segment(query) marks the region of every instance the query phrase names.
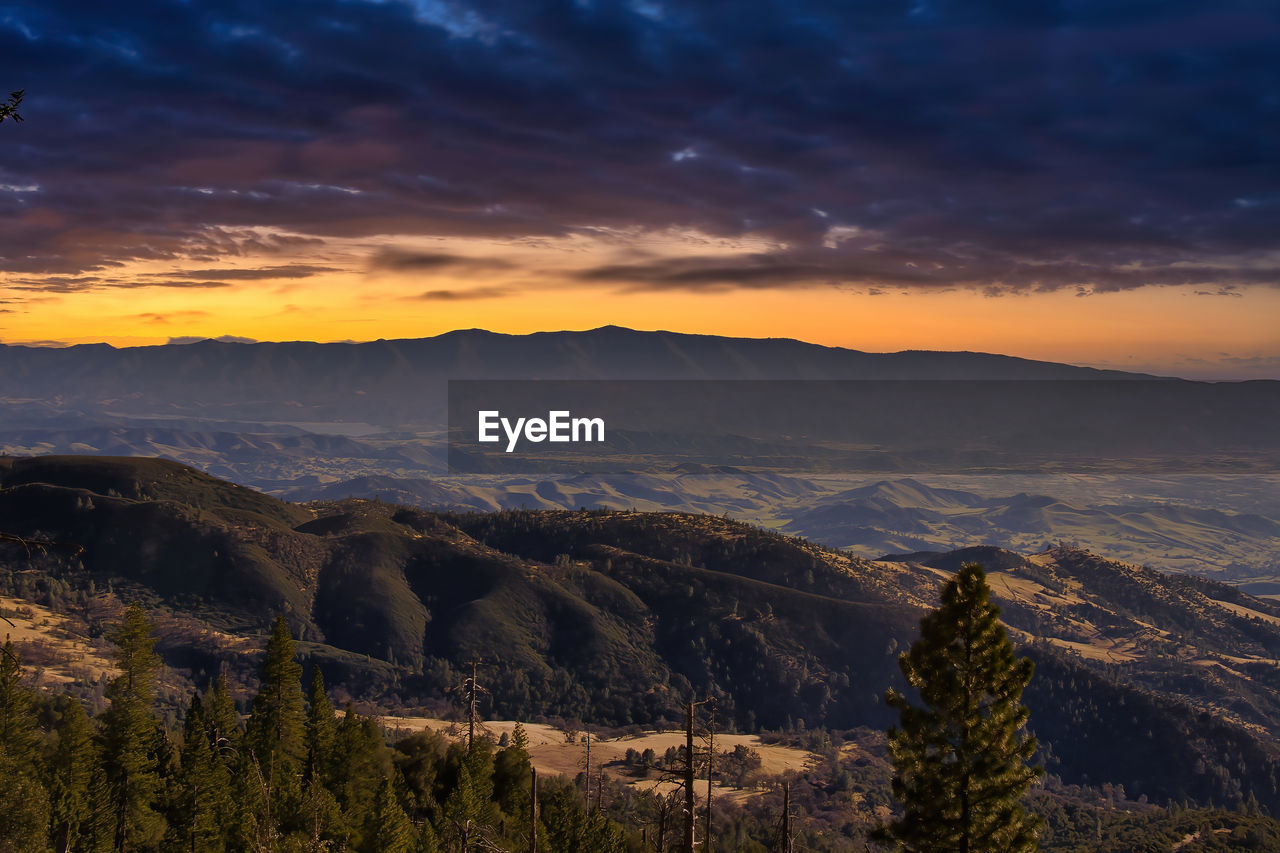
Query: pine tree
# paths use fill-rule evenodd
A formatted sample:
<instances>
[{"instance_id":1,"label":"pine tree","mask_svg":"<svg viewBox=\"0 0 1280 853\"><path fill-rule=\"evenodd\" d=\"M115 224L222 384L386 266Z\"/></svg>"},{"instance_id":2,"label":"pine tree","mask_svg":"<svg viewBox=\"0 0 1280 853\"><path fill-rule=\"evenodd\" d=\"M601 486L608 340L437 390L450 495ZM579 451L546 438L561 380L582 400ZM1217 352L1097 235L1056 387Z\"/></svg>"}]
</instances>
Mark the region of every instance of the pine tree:
<instances>
[{"instance_id":1,"label":"pine tree","mask_svg":"<svg viewBox=\"0 0 1280 853\"><path fill-rule=\"evenodd\" d=\"M447 835L456 841L460 850L464 853L469 853L472 841L477 837L483 804L477 794L474 783L465 762L459 769L456 785L445 801L443 812L444 825Z\"/></svg>"},{"instance_id":2,"label":"pine tree","mask_svg":"<svg viewBox=\"0 0 1280 853\"><path fill-rule=\"evenodd\" d=\"M532 766L528 748L528 737L522 725L517 722L508 746L497 753L494 758L493 779L493 796L504 814L512 819L515 826L524 827L528 826L531 803L529 779Z\"/></svg>"},{"instance_id":3,"label":"pine tree","mask_svg":"<svg viewBox=\"0 0 1280 853\"><path fill-rule=\"evenodd\" d=\"M308 709L306 723L306 738L307 756L305 777L310 783L326 785L330 784L337 727L333 706L327 694L322 672L315 666L308 697Z\"/></svg>"},{"instance_id":4,"label":"pine tree","mask_svg":"<svg viewBox=\"0 0 1280 853\"><path fill-rule=\"evenodd\" d=\"M418 833L416 853L439 853L442 849L439 838L435 830L430 821L423 821L421 828Z\"/></svg>"},{"instance_id":5,"label":"pine tree","mask_svg":"<svg viewBox=\"0 0 1280 853\"><path fill-rule=\"evenodd\" d=\"M282 614L276 620L266 648L259 687L245 731L241 773L248 788L243 801L247 811L243 823L252 830L257 845L271 847L292 831L306 832L301 777L305 756L304 733L304 710L301 681L302 667L295 659L296 648L287 622Z\"/></svg>"},{"instance_id":6,"label":"pine tree","mask_svg":"<svg viewBox=\"0 0 1280 853\"><path fill-rule=\"evenodd\" d=\"M170 834L171 847L194 853L218 853L225 848L225 823L231 816L231 805L228 790L230 779L224 766L214 753L208 727L199 695L193 695L184 723L184 739L179 761Z\"/></svg>"},{"instance_id":7,"label":"pine tree","mask_svg":"<svg viewBox=\"0 0 1280 853\"><path fill-rule=\"evenodd\" d=\"M38 744L31 692L22 682L23 672L21 661L11 640L7 636L0 653L0 762L11 768L33 766Z\"/></svg>"},{"instance_id":8,"label":"pine tree","mask_svg":"<svg viewBox=\"0 0 1280 853\"><path fill-rule=\"evenodd\" d=\"M581 797L573 786L563 786L539 795L540 830L539 835L539 850L545 849L554 853L566 853L589 850L593 853L624 853L628 848L626 836L622 829L599 812L592 814L586 811Z\"/></svg>"},{"instance_id":9,"label":"pine tree","mask_svg":"<svg viewBox=\"0 0 1280 853\"><path fill-rule=\"evenodd\" d=\"M64 853L84 847L81 840L89 828L92 818L91 783L100 765L94 740L93 728L82 705L76 700L64 697L61 715L55 730L56 740L48 762L46 785L50 794L52 836L56 853Z\"/></svg>"},{"instance_id":10,"label":"pine tree","mask_svg":"<svg viewBox=\"0 0 1280 853\"><path fill-rule=\"evenodd\" d=\"M301 683L302 667L296 660L296 647L286 620L282 614L276 619L266 649L259 688L246 729L247 745L264 768L274 759L300 766L305 757L304 736L304 707Z\"/></svg>"},{"instance_id":11,"label":"pine tree","mask_svg":"<svg viewBox=\"0 0 1280 853\"><path fill-rule=\"evenodd\" d=\"M315 666L312 675L305 728L307 756L303 779L305 803L303 808L307 835L312 848L317 848L327 841L342 837L345 833L340 805L331 790L334 774L337 725L332 704L328 696L320 668Z\"/></svg>"},{"instance_id":12,"label":"pine tree","mask_svg":"<svg viewBox=\"0 0 1280 853\"><path fill-rule=\"evenodd\" d=\"M106 694L112 705L104 716L103 745L112 846L117 852L153 846L164 834L164 820L153 808L160 786L156 755L158 723L153 711L154 681L161 662L154 652L153 626L141 606L135 603L129 607L122 622L111 638L116 645L116 662L121 674L110 683Z\"/></svg>"},{"instance_id":13,"label":"pine tree","mask_svg":"<svg viewBox=\"0 0 1280 853\"><path fill-rule=\"evenodd\" d=\"M476 738L467 750L464 761L470 776L474 794L480 804L481 811L479 817L487 824L495 819L493 799L494 789L494 758L492 744L487 738Z\"/></svg>"},{"instance_id":14,"label":"pine tree","mask_svg":"<svg viewBox=\"0 0 1280 853\"><path fill-rule=\"evenodd\" d=\"M23 674L21 662L12 643L7 638L0 652L0 778L4 785L4 804L0 809L0 850L42 850L49 817L49 802L47 793L38 776L36 763L39 741L36 730L31 691L21 683ZM33 843L38 837L42 843Z\"/></svg>"},{"instance_id":15,"label":"pine tree","mask_svg":"<svg viewBox=\"0 0 1280 853\"><path fill-rule=\"evenodd\" d=\"M388 778L384 780L378 791L375 807L370 816L369 825L364 834L364 848L371 853L410 853L415 843L413 827L397 799L392 781Z\"/></svg>"},{"instance_id":16,"label":"pine tree","mask_svg":"<svg viewBox=\"0 0 1280 853\"><path fill-rule=\"evenodd\" d=\"M239 717L229 690L225 673L221 673L208 690L202 705L213 751L223 762L229 766L240 746L243 734Z\"/></svg>"},{"instance_id":17,"label":"pine tree","mask_svg":"<svg viewBox=\"0 0 1280 853\"><path fill-rule=\"evenodd\" d=\"M349 844L361 847L361 833L368 824L368 817L375 807L378 790L383 780L392 770L389 751L386 747L382 730L375 720L358 715L349 705L336 731L333 755L332 791L341 809Z\"/></svg>"},{"instance_id":18,"label":"pine tree","mask_svg":"<svg viewBox=\"0 0 1280 853\"><path fill-rule=\"evenodd\" d=\"M1029 717L1020 697L1033 672L1030 660L1016 658L979 564L966 564L943 588L940 607L921 620L921 636L899 660L908 684L919 692L924 708L913 707L902 694L890 689L887 700L900 714L900 727L889 730L889 753L895 772L891 790L903 809L902 817L883 828L882 834L912 853L1021 853L1037 850L1038 820L1025 811L1020 800L1043 770L1026 766L1036 747L1035 739L1022 733Z\"/></svg>"}]
</instances>

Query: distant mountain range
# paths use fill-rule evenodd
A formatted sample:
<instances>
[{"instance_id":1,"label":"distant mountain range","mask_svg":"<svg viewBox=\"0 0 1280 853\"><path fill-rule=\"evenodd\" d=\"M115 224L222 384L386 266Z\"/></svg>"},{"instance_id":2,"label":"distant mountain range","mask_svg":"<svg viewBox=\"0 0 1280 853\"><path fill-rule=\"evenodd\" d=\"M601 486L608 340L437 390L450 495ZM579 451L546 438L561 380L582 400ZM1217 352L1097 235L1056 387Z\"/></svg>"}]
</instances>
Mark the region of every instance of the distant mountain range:
<instances>
[{"instance_id":1,"label":"distant mountain range","mask_svg":"<svg viewBox=\"0 0 1280 853\"><path fill-rule=\"evenodd\" d=\"M1009 470L1120 459L1195 467L1261 456L1270 464L1280 452L1280 382L1198 383L969 352L866 353L779 339L735 339L607 327L585 332L549 332L515 337L470 329L424 339L359 343L202 343L130 348L90 345L60 349L0 346L0 446L11 452L129 452L169 455L245 481L284 479L262 472L262 435L338 435L354 442L315 448L350 474L404 474L438 460L450 379L713 380L767 383L696 419L736 432L692 447L679 413L707 396L702 386L660 386L654 399L671 403L672 417L626 439L636 456L702 464L743 464L753 458L765 467L898 471L987 468ZM625 435L626 422L610 426Z\"/></svg>"},{"instance_id":2,"label":"distant mountain range","mask_svg":"<svg viewBox=\"0 0 1280 853\"><path fill-rule=\"evenodd\" d=\"M456 331L429 338L351 343L227 343L210 340L192 344L117 348L104 344L54 348L0 346L0 397L27 405L6 413L5 421L17 427L23 417L42 423L59 412L72 411L130 418L196 419L204 423L342 421L383 425L443 423L444 385L448 379L500 379L1017 380L1136 379L1142 376L981 353L916 351L882 354L826 347L784 339L744 339L633 330L613 326L587 331L507 335L478 330Z\"/></svg>"},{"instance_id":3,"label":"distant mountain range","mask_svg":"<svg viewBox=\"0 0 1280 853\"><path fill-rule=\"evenodd\" d=\"M293 500L375 497L437 509L613 507L729 514L868 555L983 544L1037 549L1047 542L1080 542L1116 557L1178 570L1225 571L1243 581L1271 583L1277 580L1275 519L1280 518L1280 382L1214 383L1188 382L977 353L912 352L873 354L778 339L739 339L610 328L513 336L469 329L425 339L352 344L215 342L121 349L100 345L53 349L0 346L0 455L81 454L162 457ZM616 395L642 411L672 410L671 419L648 431L610 428L621 448L601 471L571 455L544 459L540 469L513 474L482 464L447 471L444 436L447 382L463 379L675 380L636 402L633 382ZM1158 478L1159 488L1064 494L1057 476ZM735 388L725 405L692 417L680 412L706 402L706 380ZM922 488L932 475L964 475L960 491ZM1044 477L1030 488L1013 484L1031 475ZM792 416L803 417L807 431L790 430Z\"/></svg>"},{"instance_id":4,"label":"distant mountain range","mask_svg":"<svg viewBox=\"0 0 1280 853\"><path fill-rule=\"evenodd\" d=\"M243 648L257 641L275 611L288 614L307 660L321 664L338 690L394 707L442 707L463 660L482 659L497 714L526 719L545 714L623 725L676 719L687 696L716 695L724 718L741 727L815 725L883 728L893 718L882 702L884 688L901 683L896 661L947 574L967 560L983 562L1014 636L1038 667L1026 697L1048 769L1066 782L1121 783L1131 797L1238 804L1251 795L1268 808L1280 808L1280 605L1198 577L1166 575L1063 546L1029 555L991 547L920 552L870 561L723 518L679 513L552 511L440 514L379 501L343 500L303 506L286 503L165 460L42 456L0 464L0 512L5 532L56 544L47 548L4 547L0 593L41 604L84 628L84 635L25 642L21 649L47 673L91 693L97 676L76 670L114 601L140 598L160 617L162 652L175 678L199 684L224 665L238 681L254 669ZM939 510L968 503L969 498L907 483L858 491L856 500L931 503Z\"/></svg>"}]
</instances>

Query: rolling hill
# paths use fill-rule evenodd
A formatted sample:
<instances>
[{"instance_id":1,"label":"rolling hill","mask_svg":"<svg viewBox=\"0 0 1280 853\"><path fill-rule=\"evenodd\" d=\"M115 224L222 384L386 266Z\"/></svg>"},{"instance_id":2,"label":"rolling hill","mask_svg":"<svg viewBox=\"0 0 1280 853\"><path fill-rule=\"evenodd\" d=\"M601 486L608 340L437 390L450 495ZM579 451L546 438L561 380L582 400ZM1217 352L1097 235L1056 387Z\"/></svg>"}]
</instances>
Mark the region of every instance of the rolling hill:
<instances>
[{"instance_id":1,"label":"rolling hill","mask_svg":"<svg viewBox=\"0 0 1280 853\"><path fill-rule=\"evenodd\" d=\"M900 683L896 660L948 572L967 558L985 562L1014 636L1038 666L1027 699L1047 767L1066 782L1121 782L1132 797L1236 803L1251 795L1270 808L1280 807L1280 667L1280 605L1198 577L1167 575L1064 547L1027 555L1001 549L915 553L871 561L716 516L628 511L513 511L449 514L361 499L292 505L163 460L69 457L7 459L0 468L0 513L8 533L83 549L7 547L0 580L5 595L42 604L95 634L104 599L141 598L171 627L160 646L176 678L202 682L219 667L250 672L245 639L258 637L275 611L288 614L304 650L343 690L391 708L442 707L464 660L483 659L494 710L506 718L570 717L617 725L675 720L685 697L712 694L737 728L816 726L884 728L892 717L882 703L883 689ZM46 650L46 670L74 668Z\"/></svg>"}]
</instances>

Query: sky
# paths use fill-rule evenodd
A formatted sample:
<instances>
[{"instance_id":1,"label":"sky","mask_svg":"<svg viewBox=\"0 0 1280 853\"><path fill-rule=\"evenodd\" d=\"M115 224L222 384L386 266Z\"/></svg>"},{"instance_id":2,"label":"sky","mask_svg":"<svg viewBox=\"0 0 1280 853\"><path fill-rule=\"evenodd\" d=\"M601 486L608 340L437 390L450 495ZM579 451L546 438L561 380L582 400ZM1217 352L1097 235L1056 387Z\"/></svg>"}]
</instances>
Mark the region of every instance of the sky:
<instances>
[{"instance_id":1,"label":"sky","mask_svg":"<svg viewBox=\"0 0 1280 853\"><path fill-rule=\"evenodd\" d=\"M1272 0L939 0L682 2L369 0L0 3L0 90L25 89L20 122L0 123L0 342L53 345L97 341L129 346L225 335L250 340L359 340L428 336L463 327L518 333L612 325L753 337L786 337L871 351L973 350L1198 378L1280 378L1280 14Z\"/></svg>"}]
</instances>

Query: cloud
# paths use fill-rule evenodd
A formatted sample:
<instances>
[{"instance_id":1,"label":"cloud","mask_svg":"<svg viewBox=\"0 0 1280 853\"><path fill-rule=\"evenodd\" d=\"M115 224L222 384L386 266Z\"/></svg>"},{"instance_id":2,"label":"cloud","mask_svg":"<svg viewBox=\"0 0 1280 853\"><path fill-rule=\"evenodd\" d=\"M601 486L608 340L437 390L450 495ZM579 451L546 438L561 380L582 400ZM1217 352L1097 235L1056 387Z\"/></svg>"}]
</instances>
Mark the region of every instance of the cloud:
<instances>
[{"instance_id":1,"label":"cloud","mask_svg":"<svg viewBox=\"0 0 1280 853\"><path fill-rule=\"evenodd\" d=\"M485 270L496 270L507 269L512 265L499 258L480 258L440 252L413 252L386 248L370 258L369 264L372 269L404 272L445 270L456 271L460 269Z\"/></svg>"},{"instance_id":2,"label":"cloud","mask_svg":"<svg viewBox=\"0 0 1280 853\"><path fill-rule=\"evenodd\" d=\"M1081 286L1090 293L1187 280L1214 294L1234 285L1280 281L1266 265L1280 227L1277 76L1280 15L1249 0L1124 4L764 2L666 5L490 0L467 4L288 0L230 11L186 3L151 7L72 1L19 6L0 23L0 52L39 83L24 124L9 129L0 185L25 189L0 193L0 267L26 287L61 292L128 284L76 282L140 260L202 269L152 277L166 286L309 277L330 268L287 265L231 272L223 259L326 249L331 242L385 235L526 239L610 229L622 234L696 231L712 238L759 237L787 248L732 263L699 258L666 267L623 259L582 271L580 280L637 289L823 286L830 282L929 288L954 284L1001 294ZM501 269L501 261L389 250L369 261L375 270L463 272Z\"/></svg>"},{"instance_id":3,"label":"cloud","mask_svg":"<svg viewBox=\"0 0 1280 853\"><path fill-rule=\"evenodd\" d=\"M54 293L73 293L85 291L111 289L137 289L151 287L183 289L214 289L232 286L224 281L192 280L171 280L133 279L87 276L12 277L2 285L12 290Z\"/></svg>"},{"instance_id":4,"label":"cloud","mask_svg":"<svg viewBox=\"0 0 1280 853\"><path fill-rule=\"evenodd\" d=\"M229 282L221 281L154 280L115 283L108 286L128 289L148 287L159 287L185 289L198 289L207 288L211 289L222 288L231 286Z\"/></svg>"},{"instance_id":5,"label":"cloud","mask_svg":"<svg viewBox=\"0 0 1280 853\"><path fill-rule=\"evenodd\" d=\"M327 272L338 272L340 268L299 264L290 264L252 269L225 268L221 269L178 270L160 273L151 273L147 276L188 279L196 279L215 278L225 280L252 280L285 278L290 279L304 278Z\"/></svg>"},{"instance_id":6,"label":"cloud","mask_svg":"<svg viewBox=\"0 0 1280 853\"><path fill-rule=\"evenodd\" d=\"M477 300L497 298L509 295L511 291L507 288L493 287L482 287L465 290L447 289L428 290L411 299L424 301L454 301Z\"/></svg>"},{"instance_id":7,"label":"cloud","mask_svg":"<svg viewBox=\"0 0 1280 853\"><path fill-rule=\"evenodd\" d=\"M182 310L169 312L145 312L132 316L147 323L164 324L177 320L190 319L209 316L209 312L198 310Z\"/></svg>"},{"instance_id":8,"label":"cloud","mask_svg":"<svg viewBox=\"0 0 1280 853\"><path fill-rule=\"evenodd\" d=\"M230 335L223 335L213 338L194 336L186 336L170 337L168 341L168 345L186 345L210 341L222 343L245 344L254 344L259 342L258 340L246 337Z\"/></svg>"},{"instance_id":9,"label":"cloud","mask_svg":"<svg viewBox=\"0 0 1280 853\"><path fill-rule=\"evenodd\" d=\"M863 248L786 249L772 252L722 256L667 257L589 267L572 273L579 281L614 284L626 291L719 291L737 289L830 286L858 283L877 285L936 290L960 286L978 289L990 296L1075 289L1077 297L1154 285L1210 285L1225 273L1221 267L1179 262L1119 269L1104 263L1079 259L1026 261L968 247L960 251L947 248L910 250L894 247L876 246ZM1280 276L1280 266L1231 270L1234 280L1245 283L1274 284ZM1220 287L1220 295L1238 295L1233 284Z\"/></svg>"},{"instance_id":10,"label":"cloud","mask_svg":"<svg viewBox=\"0 0 1280 853\"><path fill-rule=\"evenodd\" d=\"M1280 355L1274 355L1270 356L1225 356L1221 358L1222 362L1244 367L1267 368L1280 368Z\"/></svg>"}]
</instances>

